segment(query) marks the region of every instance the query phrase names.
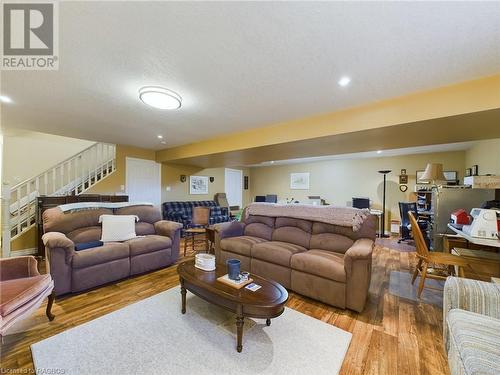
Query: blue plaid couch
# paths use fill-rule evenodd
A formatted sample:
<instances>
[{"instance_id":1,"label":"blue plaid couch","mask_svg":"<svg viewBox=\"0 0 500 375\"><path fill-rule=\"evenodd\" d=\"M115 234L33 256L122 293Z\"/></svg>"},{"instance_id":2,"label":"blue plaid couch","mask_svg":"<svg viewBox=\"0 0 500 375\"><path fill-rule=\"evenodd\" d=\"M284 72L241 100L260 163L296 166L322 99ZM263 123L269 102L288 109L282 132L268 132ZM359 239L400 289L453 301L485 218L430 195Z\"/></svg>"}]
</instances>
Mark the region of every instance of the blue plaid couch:
<instances>
[{"instance_id":1,"label":"blue plaid couch","mask_svg":"<svg viewBox=\"0 0 500 375\"><path fill-rule=\"evenodd\" d=\"M162 213L165 220L175 221L183 224L185 229L191 225L193 207L203 206L206 207L210 207L210 214L209 223L213 224L230 221L228 209L218 206L215 201L179 201L175 202L164 202L162 205Z\"/></svg>"}]
</instances>

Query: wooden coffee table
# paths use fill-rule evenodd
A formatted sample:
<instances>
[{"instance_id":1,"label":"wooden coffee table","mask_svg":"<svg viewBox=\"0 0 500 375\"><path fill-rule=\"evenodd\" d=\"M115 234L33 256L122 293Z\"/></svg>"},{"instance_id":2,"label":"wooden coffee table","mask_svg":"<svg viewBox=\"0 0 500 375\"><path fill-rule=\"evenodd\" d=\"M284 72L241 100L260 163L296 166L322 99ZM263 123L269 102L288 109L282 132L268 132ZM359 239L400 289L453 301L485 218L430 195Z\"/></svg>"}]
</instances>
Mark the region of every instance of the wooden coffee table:
<instances>
[{"instance_id":1,"label":"wooden coffee table","mask_svg":"<svg viewBox=\"0 0 500 375\"><path fill-rule=\"evenodd\" d=\"M288 296L286 289L276 282L251 274L252 281L262 287L258 290L253 292L245 288L237 289L218 281L217 278L226 274L227 272L225 265L217 265L216 271L203 271L194 267L194 259L180 264L177 269L180 278L182 302L182 313L186 313L186 294L188 290L199 297L209 302L232 312L236 313L237 341L237 351L242 352L242 337L243 333L244 317L266 319L266 323L269 327L272 318L276 318L283 313Z\"/></svg>"}]
</instances>

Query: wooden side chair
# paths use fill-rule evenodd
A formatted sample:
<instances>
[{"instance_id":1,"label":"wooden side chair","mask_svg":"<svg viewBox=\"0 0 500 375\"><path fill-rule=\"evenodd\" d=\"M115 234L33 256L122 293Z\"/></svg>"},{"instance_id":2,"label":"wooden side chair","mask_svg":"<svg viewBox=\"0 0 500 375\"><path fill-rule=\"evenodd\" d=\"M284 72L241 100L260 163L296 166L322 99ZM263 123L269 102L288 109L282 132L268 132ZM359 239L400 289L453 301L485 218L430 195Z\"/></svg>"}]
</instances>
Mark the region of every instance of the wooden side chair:
<instances>
[{"instance_id":1,"label":"wooden side chair","mask_svg":"<svg viewBox=\"0 0 500 375\"><path fill-rule=\"evenodd\" d=\"M421 277L418 290L418 298L420 298L425 282L425 278L430 278L442 280L446 280L447 277L455 273L455 266L459 267L458 268L459 277L463 277L463 270L466 266L473 272L469 261L459 256L441 252L429 252L428 248L425 242L423 235L413 212L409 212L409 215L412 235L415 241L418 260L418 262L412 278L412 285L413 285L418 275ZM431 272L429 272L429 265L435 266ZM444 268L438 266L445 266Z\"/></svg>"},{"instance_id":2,"label":"wooden side chair","mask_svg":"<svg viewBox=\"0 0 500 375\"><path fill-rule=\"evenodd\" d=\"M210 207L197 206L193 208L191 227L184 230L185 237L184 240L184 256L186 256L187 247L187 243L190 236L191 242L192 250L195 251L195 247L197 240L195 237L202 234L204 235L204 239L199 241L203 241L205 245L208 252L209 245L206 228L207 228L209 224L210 214Z\"/></svg>"}]
</instances>

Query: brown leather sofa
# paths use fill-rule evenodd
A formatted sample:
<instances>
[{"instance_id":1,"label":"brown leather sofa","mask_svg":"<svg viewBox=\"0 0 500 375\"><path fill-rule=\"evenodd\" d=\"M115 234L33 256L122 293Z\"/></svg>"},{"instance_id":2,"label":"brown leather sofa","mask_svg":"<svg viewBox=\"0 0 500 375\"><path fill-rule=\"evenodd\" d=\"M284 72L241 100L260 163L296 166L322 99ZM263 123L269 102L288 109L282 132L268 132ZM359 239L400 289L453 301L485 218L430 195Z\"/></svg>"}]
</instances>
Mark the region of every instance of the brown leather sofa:
<instances>
[{"instance_id":1,"label":"brown leather sofa","mask_svg":"<svg viewBox=\"0 0 500 375\"><path fill-rule=\"evenodd\" d=\"M275 280L287 288L301 294L341 308L348 308L359 312L363 310L368 293L371 276L372 253L375 237L376 218L370 214L358 231L354 231L350 228L305 220L283 217L250 216L243 222L220 223L216 225L216 260L222 263L231 258L239 259L244 270Z\"/></svg>"},{"instance_id":2,"label":"brown leather sofa","mask_svg":"<svg viewBox=\"0 0 500 375\"><path fill-rule=\"evenodd\" d=\"M165 267L176 262L179 252L180 232L183 224L161 220L161 214L159 210L151 206L142 205L126 207L113 210L109 209L99 209L83 210L72 213L63 213L58 207L46 210L43 214L43 227L45 233L42 238L46 248L46 252L48 268L54 281L54 288L56 295L82 291L94 287L134 275ZM101 246L75 252L75 243L82 243L101 240L101 226L98 221L101 214L130 215L137 215L139 219L135 226L137 236L142 236L123 242L108 242Z\"/></svg>"}]
</instances>

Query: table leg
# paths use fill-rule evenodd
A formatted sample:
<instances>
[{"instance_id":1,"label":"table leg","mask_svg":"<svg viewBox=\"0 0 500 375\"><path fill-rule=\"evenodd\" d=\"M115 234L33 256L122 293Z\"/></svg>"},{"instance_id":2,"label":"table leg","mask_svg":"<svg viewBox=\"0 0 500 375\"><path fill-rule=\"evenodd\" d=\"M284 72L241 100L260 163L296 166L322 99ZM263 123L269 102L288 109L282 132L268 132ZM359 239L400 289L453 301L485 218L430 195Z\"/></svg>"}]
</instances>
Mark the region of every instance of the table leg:
<instances>
[{"instance_id":1,"label":"table leg","mask_svg":"<svg viewBox=\"0 0 500 375\"><path fill-rule=\"evenodd\" d=\"M184 257L186 256L187 246L188 235L185 232L184 234Z\"/></svg>"},{"instance_id":2,"label":"table leg","mask_svg":"<svg viewBox=\"0 0 500 375\"><path fill-rule=\"evenodd\" d=\"M243 332L244 318L242 314L242 306L238 304L237 311L236 325L237 327L237 351L240 352L242 351L242 338Z\"/></svg>"},{"instance_id":3,"label":"table leg","mask_svg":"<svg viewBox=\"0 0 500 375\"><path fill-rule=\"evenodd\" d=\"M186 296L187 292L185 287L184 285L184 281L181 277L180 279L181 289L182 306L181 310L182 314L185 314L186 312Z\"/></svg>"},{"instance_id":4,"label":"table leg","mask_svg":"<svg viewBox=\"0 0 500 375\"><path fill-rule=\"evenodd\" d=\"M240 352L242 351L242 338L243 332L244 318L241 316L239 316L235 319L237 319L236 326L237 324L237 351Z\"/></svg>"},{"instance_id":5,"label":"table leg","mask_svg":"<svg viewBox=\"0 0 500 375\"><path fill-rule=\"evenodd\" d=\"M267 318L269 319L266 319L266 325L269 326L271 325L271 319Z\"/></svg>"}]
</instances>

